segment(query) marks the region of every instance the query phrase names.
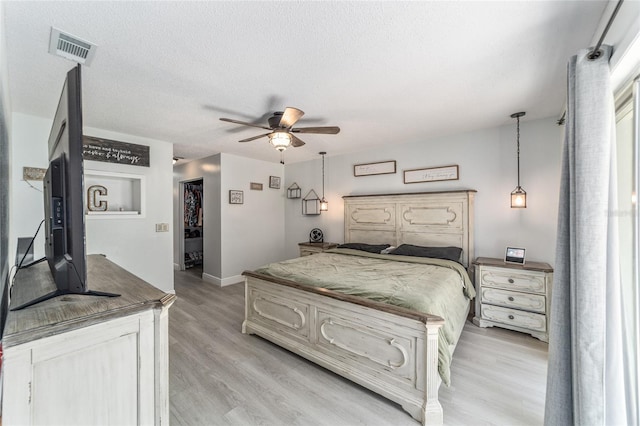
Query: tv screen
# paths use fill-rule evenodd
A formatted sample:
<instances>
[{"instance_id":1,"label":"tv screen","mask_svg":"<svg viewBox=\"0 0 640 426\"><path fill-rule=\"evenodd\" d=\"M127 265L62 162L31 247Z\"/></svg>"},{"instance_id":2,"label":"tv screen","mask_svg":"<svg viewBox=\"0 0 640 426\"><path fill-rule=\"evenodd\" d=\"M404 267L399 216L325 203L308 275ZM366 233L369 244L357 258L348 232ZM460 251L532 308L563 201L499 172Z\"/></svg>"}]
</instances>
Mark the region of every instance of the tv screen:
<instances>
[{"instance_id":1,"label":"tv screen","mask_svg":"<svg viewBox=\"0 0 640 426\"><path fill-rule=\"evenodd\" d=\"M119 296L115 294L92 291L87 288L87 272L85 246L84 201L83 134L81 92L81 72L79 65L68 72L56 112L48 142L49 159L50 163L44 181L45 255L57 289L11 310L18 310L63 294L80 294L100 296Z\"/></svg>"},{"instance_id":2,"label":"tv screen","mask_svg":"<svg viewBox=\"0 0 640 426\"><path fill-rule=\"evenodd\" d=\"M87 290L86 281L85 231L83 201L83 162L82 131L81 84L80 65L68 72L55 115L48 143L50 165L44 180L45 228L45 255L58 290L67 290L74 293L81 293Z\"/></svg>"}]
</instances>

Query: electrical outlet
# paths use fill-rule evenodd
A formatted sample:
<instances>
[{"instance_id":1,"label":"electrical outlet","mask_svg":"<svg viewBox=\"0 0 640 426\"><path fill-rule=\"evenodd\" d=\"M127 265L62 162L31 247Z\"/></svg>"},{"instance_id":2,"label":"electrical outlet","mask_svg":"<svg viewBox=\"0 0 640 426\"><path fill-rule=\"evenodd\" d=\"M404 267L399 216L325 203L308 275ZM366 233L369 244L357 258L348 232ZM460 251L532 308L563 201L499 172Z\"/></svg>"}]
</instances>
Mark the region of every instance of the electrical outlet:
<instances>
[{"instance_id":1,"label":"electrical outlet","mask_svg":"<svg viewBox=\"0 0 640 426\"><path fill-rule=\"evenodd\" d=\"M156 226L156 232L168 232L169 230L169 224L167 223L158 223L154 226Z\"/></svg>"},{"instance_id":2,"label":"electrical outlet","mask_svg":"<svg viewBox=\"0 0 640 426\"><path fill-rule=\"evenodd\" d=\"M28 181L43 181L44 177L46 173L46 169L33 167L23 167L23 180Z\"/></svg>"}]
</instances>

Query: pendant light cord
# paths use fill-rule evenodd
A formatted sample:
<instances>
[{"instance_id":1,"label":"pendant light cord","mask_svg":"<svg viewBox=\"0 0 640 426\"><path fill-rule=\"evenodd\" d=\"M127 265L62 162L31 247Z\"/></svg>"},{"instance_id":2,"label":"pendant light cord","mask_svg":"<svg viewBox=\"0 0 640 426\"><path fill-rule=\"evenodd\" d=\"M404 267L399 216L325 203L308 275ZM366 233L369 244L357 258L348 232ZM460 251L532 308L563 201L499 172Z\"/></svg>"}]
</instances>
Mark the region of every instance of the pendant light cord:
<instances>
[{"instance_id":1,"label":"pendant light cord","mask_svg":"<svg viewBox=\"0 0 640 426\"><path fill-rule=\"evenodd\" d=\"M322 180L323 186L322 197L324 201L325 195L325 175L324 162L324 158L325 154L323 152L322 157Z\"/></svg>"},{"instance_id":2,"label":"pendant light cord","mask_svg":"<svg viewBox=\"0 0 640 426\"><path fill-rule=\"evenodd\" d=\"M517 185L519 189L520 187L520 118L518 115L517 120Z\"/></svg>"}]
</instances>

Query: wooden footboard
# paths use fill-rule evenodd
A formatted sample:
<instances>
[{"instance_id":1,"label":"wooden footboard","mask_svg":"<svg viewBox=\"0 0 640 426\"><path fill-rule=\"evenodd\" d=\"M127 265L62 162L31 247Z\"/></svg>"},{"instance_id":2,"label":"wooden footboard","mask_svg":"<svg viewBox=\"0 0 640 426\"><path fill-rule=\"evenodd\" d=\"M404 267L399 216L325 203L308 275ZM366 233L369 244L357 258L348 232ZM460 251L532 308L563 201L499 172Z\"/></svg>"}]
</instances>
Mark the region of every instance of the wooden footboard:
<instances>
[{"instance_id":1,"label":"wooden footboard","mask_svg":"<svg viewBox=\"0 0 640 426\"><path fill-rule=\"evenodd\" d=\"M399 404L417 420L426 425L440 425L443 421L442 408L438 400L438 389L441 382L438 372L438 330L445 323L442 318L339 293L324 289L302 286L290 281L264 276L251 272L245 272L245 318L242 328L243 333L255 334L306 358Z\"/></svg>"}]
</instances>

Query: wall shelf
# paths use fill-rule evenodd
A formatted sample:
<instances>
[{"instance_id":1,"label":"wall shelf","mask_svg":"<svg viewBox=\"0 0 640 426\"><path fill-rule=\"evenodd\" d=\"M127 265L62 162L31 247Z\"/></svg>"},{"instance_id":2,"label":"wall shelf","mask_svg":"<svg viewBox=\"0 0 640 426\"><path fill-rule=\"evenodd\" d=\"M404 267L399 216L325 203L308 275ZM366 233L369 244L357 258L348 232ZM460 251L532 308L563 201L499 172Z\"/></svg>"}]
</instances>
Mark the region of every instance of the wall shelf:
<instances>
[{"instance_id":1,"label":"wall shelf","mask_svg":"<svg viewBox=\"0 0 640 426\"><path fill-rule=\"evenodd\" d=\"M85 169L84 178L84 185L85 189L84 198L85 214L88 219L118 219L145 218L145 213L144 209L145 203L145 176L141 175L129 174ZM107 211L88 211L88 207L89 188L94 185L101 185L107 189L107 195L96 195L96 202L107 201Z\"/></svg>"}]
</instances>

